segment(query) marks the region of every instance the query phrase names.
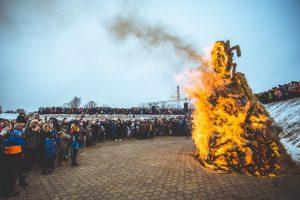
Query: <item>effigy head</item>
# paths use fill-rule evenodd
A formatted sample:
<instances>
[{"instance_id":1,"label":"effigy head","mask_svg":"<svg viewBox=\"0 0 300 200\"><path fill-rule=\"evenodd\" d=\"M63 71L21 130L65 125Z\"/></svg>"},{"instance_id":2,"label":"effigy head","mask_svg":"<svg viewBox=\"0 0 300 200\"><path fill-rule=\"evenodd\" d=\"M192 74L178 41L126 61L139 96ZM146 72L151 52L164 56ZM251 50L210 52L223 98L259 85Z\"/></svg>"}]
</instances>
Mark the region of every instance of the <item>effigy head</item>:
<instances>
[{"instance_id":1,"label":"effigy head","mask_svg":"<svg viewBox=\"0 0 300 200\"><path fill-rule=\"evenodd\" d=\"M223 41L216 41L211 52L211 65L214 71L222 75L226 75L225 76L230 74L230 65L232 61L231 51L230 53L228 50L228 44Z\"/></svg>"},{"instance_id":2,"label":"effigy head","mask_svg":"<svg viewBox=\"0 0 300 200\"><path fill-rule=\"evenodd\" d=\"M239 45L236 45L231 47L229 41L217 41L214 45L211 54L211 65L214 71L221 75L222 76L227 77L231 76L232 77L235 73L236 67L236 63L233 62L233 56L235 51L238 58L239 57L241 56L241 51Z\"/></svg>"}]
</instances>

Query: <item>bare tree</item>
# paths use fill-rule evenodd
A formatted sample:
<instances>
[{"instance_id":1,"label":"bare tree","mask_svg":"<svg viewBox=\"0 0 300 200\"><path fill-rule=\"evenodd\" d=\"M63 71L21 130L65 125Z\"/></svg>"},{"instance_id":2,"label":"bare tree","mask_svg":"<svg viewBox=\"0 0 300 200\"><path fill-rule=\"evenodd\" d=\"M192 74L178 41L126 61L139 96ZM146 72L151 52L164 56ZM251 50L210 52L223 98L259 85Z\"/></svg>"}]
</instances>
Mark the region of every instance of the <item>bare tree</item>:
<instances>
[{"instance_id":1,"label":"bare tree","mask_svg":"<svg viewBox=\"0 0 300 200\"><path fill-rule=\"evenodd\" d=\"M141 103L140 102L139 107L144 108L149 106L145 103Z\"/></svg>"},{"instance_id":2,"label":"bare tree","mask_svg":"<svg viewBox=\"0 0 300 200\"><path fill-rule=\"evenodd\" d=\"M69 107L72 108L79 108L81 104L81 97L79 97L75 96L69 103Z\"/></svg>"},{"instance_id":3,"label":"bare tree","mask_svg":"<svg viewBox=\"0 0 300 200\"><path fill-rule=\"evenodd\" d=\"M87 108L93 108L97 107L97 103L94 101L90 101L84 106Z\"/></svg>"},{"instance_id":4,"label":"bare tree","mask_svg":"<svg viewBox=\"0 0 300 200\"><path fill-rule=\"evenodd\" d=\"M70 103L65 103L61 106L64 108L66 108L70 107Z\"/></svg>"}]
</instances>

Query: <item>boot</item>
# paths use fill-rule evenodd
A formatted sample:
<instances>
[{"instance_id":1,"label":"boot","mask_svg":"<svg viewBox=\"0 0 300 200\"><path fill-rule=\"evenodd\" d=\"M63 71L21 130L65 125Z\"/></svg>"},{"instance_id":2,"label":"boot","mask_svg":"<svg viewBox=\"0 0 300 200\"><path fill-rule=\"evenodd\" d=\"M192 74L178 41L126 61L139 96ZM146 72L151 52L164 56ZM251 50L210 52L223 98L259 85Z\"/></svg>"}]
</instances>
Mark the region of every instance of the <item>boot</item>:
<instances>
[{"instance_id":1,"label":"boot","mask_svg":"<svg viewBox=\"0 0 300 200\"><path fill-rule=\"evenodd\" d=\"M25 187L29 185L25 180L25 175L21 175L19 178L19 185L23 187Z\"/></svg>"}]
</instances>

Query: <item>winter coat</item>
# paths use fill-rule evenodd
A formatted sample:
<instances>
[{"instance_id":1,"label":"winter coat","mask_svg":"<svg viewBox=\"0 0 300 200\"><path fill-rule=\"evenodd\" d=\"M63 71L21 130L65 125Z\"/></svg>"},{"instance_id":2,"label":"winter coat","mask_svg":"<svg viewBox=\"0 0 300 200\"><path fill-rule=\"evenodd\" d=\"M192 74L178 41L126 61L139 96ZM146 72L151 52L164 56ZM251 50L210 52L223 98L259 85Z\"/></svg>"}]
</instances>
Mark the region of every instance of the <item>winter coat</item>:
<instances>
[{"instance_id":1,"label":"winter coat","mask_svg":"<svg viewBox=\"0 0 300 200\"><path fill-rule=\"evenodd\" d=\"M55 130L51 130L50 133L51 137L55 140L56 144L60 144L60 139L58 135L58 132Z\"/></svg>"},{"instance_id":2,"label":"winter coat","mask_svg":"<svg viewBox=\"0 0 300 200\"><path fill-rule=\"evenodd\" d=\"M28 149L32 149L36 148L37 144L37 138L38 140L37 134L39 134L35 131L31 129L33 128L26 128L24 133L25 137L25 140L26 146Z\"/></svg>"},{"instance_id":3,"label":"winter coat","mask_svg":"<svg viewBox=\"0 0 300 200\"><path fill-rule=\"evenodd\" d=\"M91 127L92 133L93 135L97 135L99 132L99 125L97 124L92 124Z\"/></svg>"},{"instance_id":4,"label":"winter coat","mask_svg":"<svg viewBox=\"0 0 300 200\"><path fill-rule=\"evenodd\" d=\"M47 132L43 130L40 132L38 139L39 137L38 143L37 141L38 147L39 147L43 149L44 149L45 140L48 136L49 138L50 132Z\"/></svg>"},{"instance_id":5,"label":"winter coat","mask_svg":"<svg viewBox=\"0 0 300 200\"><path fill-rule=\"evenodd\" d=\"M23 132L19 130L15 129L13 129L10 133L7 139L4 140L3 143L4 146L24 146L25 142L24 138L23 137Z\"/></svg>"},{"instance_id":6,"label":"winter coat","mask_svg":"<svg viewBox=\"0 0 300 200\"><path fill-rule=\"evenodd\" d=\"M79 147L79 133L77 132L76 131L73 135L71 143L71 148L74 149L78 149Z\"/></svg>"},{"instance_id":7,"label":"winter coat","mask_svg":"<svg viewBox=\"0 0 300 200\"><path fill-rule=\"evenodd\" d=\"M51 138L47 137L45 140L44 145L44 150L45 156L49 157L51 156L55 156L57 152L57 145L54 139L55 138Z\"/></svg>"},{"instance_id":8,"label":"winter coat","mask_svg":"<svg viewBox=\"0 0 300 200\"><path fill-rule=\"evenodd\" d=\"M65 132L61 132L60 139L60 148L63 149L68 149L70 138L71 138L70 135Z\"/></svg>"}]
</instances>

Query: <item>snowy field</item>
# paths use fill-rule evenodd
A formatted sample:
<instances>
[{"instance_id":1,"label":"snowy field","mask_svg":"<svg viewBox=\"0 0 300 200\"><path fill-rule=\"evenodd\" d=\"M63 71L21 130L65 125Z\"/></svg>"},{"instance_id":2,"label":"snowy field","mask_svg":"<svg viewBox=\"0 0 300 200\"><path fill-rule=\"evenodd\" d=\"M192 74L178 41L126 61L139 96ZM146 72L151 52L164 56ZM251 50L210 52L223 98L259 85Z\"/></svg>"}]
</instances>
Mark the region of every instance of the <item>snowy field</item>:
<instances>
[{"instance_id":1,"label":"snowy field","mask_svg":"<svg viewBox=\"0 0 300 200\"><path fill-rule=\"evenodd\" d=\"M274 103L264 105L268 111L278 125L282 127L284 131L280 136L282 143L290 154L291 154L293 159L300 162L300 98L293 99ZM130 115L126 116L122 115L85 115L85 119L93 120L97 119L104 120L107 118L114 119L130 120L139 119L159 118L163 116L159 115L155 116L151 115L135 115L137 116ZM47 115L47 117L55 117L59 119L67 118L69 120L74 119L78 119L81 117L78 115ZM17 118L17 114L1 113L0 118L11 119L9 120ZM173 115L169 115L164 117L170 118L175 116ZM41 117L45 118L45 115Z\"/></svg>"},{"instance_id":2,"label":"snowy field","mask_svg":"<svg viewBox=\"0 0 300 200\"><path fill-rule=\"evenodd\" d=\"M269 104L265 105L269 113L276 123L282 127L284 131L280 136L282 144L284 145L287 150L292 156L293 159L299 162L300 162L300 98L297 98L284 101Z\"/></svg>"},{"instance_id":3,"label":"snowy field","mask_svg":"<svg viewBox=\"0 0 300 200\"><path fill-rule=\"evenodd\" d=\"M18 114L8 113L1 113L0 116L0 118L5 119L12 120L17 118Z\"/></svg>"}]
</instances>

